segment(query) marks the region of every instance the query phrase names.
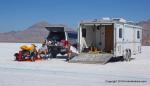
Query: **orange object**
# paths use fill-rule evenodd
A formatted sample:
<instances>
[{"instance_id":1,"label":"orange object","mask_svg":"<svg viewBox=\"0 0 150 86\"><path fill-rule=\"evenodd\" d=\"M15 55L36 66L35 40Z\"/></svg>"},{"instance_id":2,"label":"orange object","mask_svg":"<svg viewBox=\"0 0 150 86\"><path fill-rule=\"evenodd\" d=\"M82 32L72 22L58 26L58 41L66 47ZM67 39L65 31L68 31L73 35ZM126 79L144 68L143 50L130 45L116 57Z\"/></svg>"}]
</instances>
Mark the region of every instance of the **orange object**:
<instances>
[{"instance_id":1,"label":"orange object","mask_svg":"<svg viewBox=\"0 0 150 86\"><path fill-rule=\"evenodd\" d=\"M29 50L27 51L33 50L36 46L32 44L33 45L24 45L20 47L22 50Z\"/></svg>"}]
</instances>

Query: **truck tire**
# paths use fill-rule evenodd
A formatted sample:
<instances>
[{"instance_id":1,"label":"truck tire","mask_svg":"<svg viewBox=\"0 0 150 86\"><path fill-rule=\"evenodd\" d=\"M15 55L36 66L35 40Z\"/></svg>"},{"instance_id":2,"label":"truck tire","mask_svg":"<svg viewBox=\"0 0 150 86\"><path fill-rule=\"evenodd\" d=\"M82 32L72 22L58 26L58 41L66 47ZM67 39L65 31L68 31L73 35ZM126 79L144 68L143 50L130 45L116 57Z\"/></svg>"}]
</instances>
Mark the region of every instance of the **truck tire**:
<instances>
[{"instance_id":1,"label":"truck tire","mask_svg":"<svg viewBox=\"0 0 150 86\"><path fill-rule=\"evenodd\" d=\"M52 53L52 58L56 58L57 54L56 53Z\"/></svg>"},{"instance_id":2,"label":"truck tire","mask_svg":"<svg viewBox=\"0 0 150 86\"><path fill-rule=\"evenodd\" d=\"M61 55L65 55L67 53L61 53Z\"/></svg>"}]
</instances>

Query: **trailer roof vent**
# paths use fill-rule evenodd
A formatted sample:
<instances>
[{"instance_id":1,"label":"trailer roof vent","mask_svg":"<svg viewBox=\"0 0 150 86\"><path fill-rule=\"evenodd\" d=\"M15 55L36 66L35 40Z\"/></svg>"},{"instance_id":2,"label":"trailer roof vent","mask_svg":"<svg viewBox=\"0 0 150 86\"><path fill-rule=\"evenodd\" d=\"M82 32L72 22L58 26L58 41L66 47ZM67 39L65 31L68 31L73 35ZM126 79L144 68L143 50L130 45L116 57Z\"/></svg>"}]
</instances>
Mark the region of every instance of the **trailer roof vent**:
<instances>
[{"instance_id":1,"label":"trailer roof vent","mask_svg":"<svg viewBox=\"0 0 150 86\"><path fill-rule=\"evenodd\" d=\"M91 22L97 22L99 20L95 19Z\"/></svg>"},{"instance_id":2,"label":"trailer roof vent","mask_svg":"<svg viewBox=\"0 0 150 86\"><path fill-rule=\"evenodd\" d=\"M126 20L122 18L112 18L113 21L119 22L126 23Z\"/></svg>"},{"instance_id":3,"label":"trailer roof vent","mask_svg":"<svg viewBox=\"0 0 150 86\"><path fill-rule=\"evenodd\" d=\"M134 24L134 22L132 21L127 21L127 23Z\"/></svg>"},{"instance_id":4,"label":"trailer roof vent","mask_svg":"<svg viewBox=\"0 0 150 86\"><path fill-rule=\"evenodd\" d=\"M133 21L127 21L127 24L137 25L139 24Z\"/></svg>"},{"instance_id":5,"label":"trailer roof vent","mask_svg":"<svg viewBox=\"0 0 150 86\"><path fill-rule=\"evenodd\" d=\"M111 19L108 17L103 17L102 20L110 21L109 20Z\"/></svg>"}]
</instances>

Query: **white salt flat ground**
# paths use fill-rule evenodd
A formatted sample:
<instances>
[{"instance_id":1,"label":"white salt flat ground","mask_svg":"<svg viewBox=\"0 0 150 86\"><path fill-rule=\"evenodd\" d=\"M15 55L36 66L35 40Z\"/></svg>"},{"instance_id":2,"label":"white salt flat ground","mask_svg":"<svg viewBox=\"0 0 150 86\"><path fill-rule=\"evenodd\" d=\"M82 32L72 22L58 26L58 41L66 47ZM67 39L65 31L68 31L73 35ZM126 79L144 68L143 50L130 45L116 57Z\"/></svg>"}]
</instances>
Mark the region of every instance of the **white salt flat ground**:
<instances>
[{"instance_id":1,"label":"white salt flat ground","mask_svg":"<svg viewBox=\"0 0 150 86\"><path fill-rule=\"evenodd\" d=\"M142 53L131 57L136 58L130 62L119 62L109 63L105 65L97 64L90 64L72 63L68 63L64 61L66 59L54 59L45 61L27 62L21 62L13 61L14 59L13 54L19 50L19 46L26 44L24 43L0 43L0 86L150 86L150 46L143 46L142 49ZM142 81L140 82L126 82L129 81L133 81L131 80ZM119 80L124 80L120 83ZM41 45L37 43L38 47ZM115 81L113 82L108 82L110 81Z\"/></svg>"}]
</instances>

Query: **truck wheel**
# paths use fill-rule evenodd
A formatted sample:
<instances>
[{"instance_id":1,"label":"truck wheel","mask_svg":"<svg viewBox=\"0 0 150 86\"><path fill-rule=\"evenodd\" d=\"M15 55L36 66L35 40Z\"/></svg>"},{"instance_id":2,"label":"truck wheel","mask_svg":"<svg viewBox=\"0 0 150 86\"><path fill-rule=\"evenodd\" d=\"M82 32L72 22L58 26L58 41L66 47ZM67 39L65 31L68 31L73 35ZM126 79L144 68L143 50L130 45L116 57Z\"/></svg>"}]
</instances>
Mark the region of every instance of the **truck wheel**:
<instances>
[{"instance_id":1,"label":"truck wheel","mask_svg":"<svg viewBox=\"0 0 150 86\"><path fill-rule=\"evenodd\" d=\"M52 56L54 58L56 58L57 54L53 53Z\"/></svg>"},{"instance_id":2,"label":"truck wheel","mask_svg":"<svg viewBox=\"0 0 150 86\"><path fill-rule=\"evenodd\" d=\"M67 54L65 53L61 53L61 55Z\"/></svg>"}]
</instances>

